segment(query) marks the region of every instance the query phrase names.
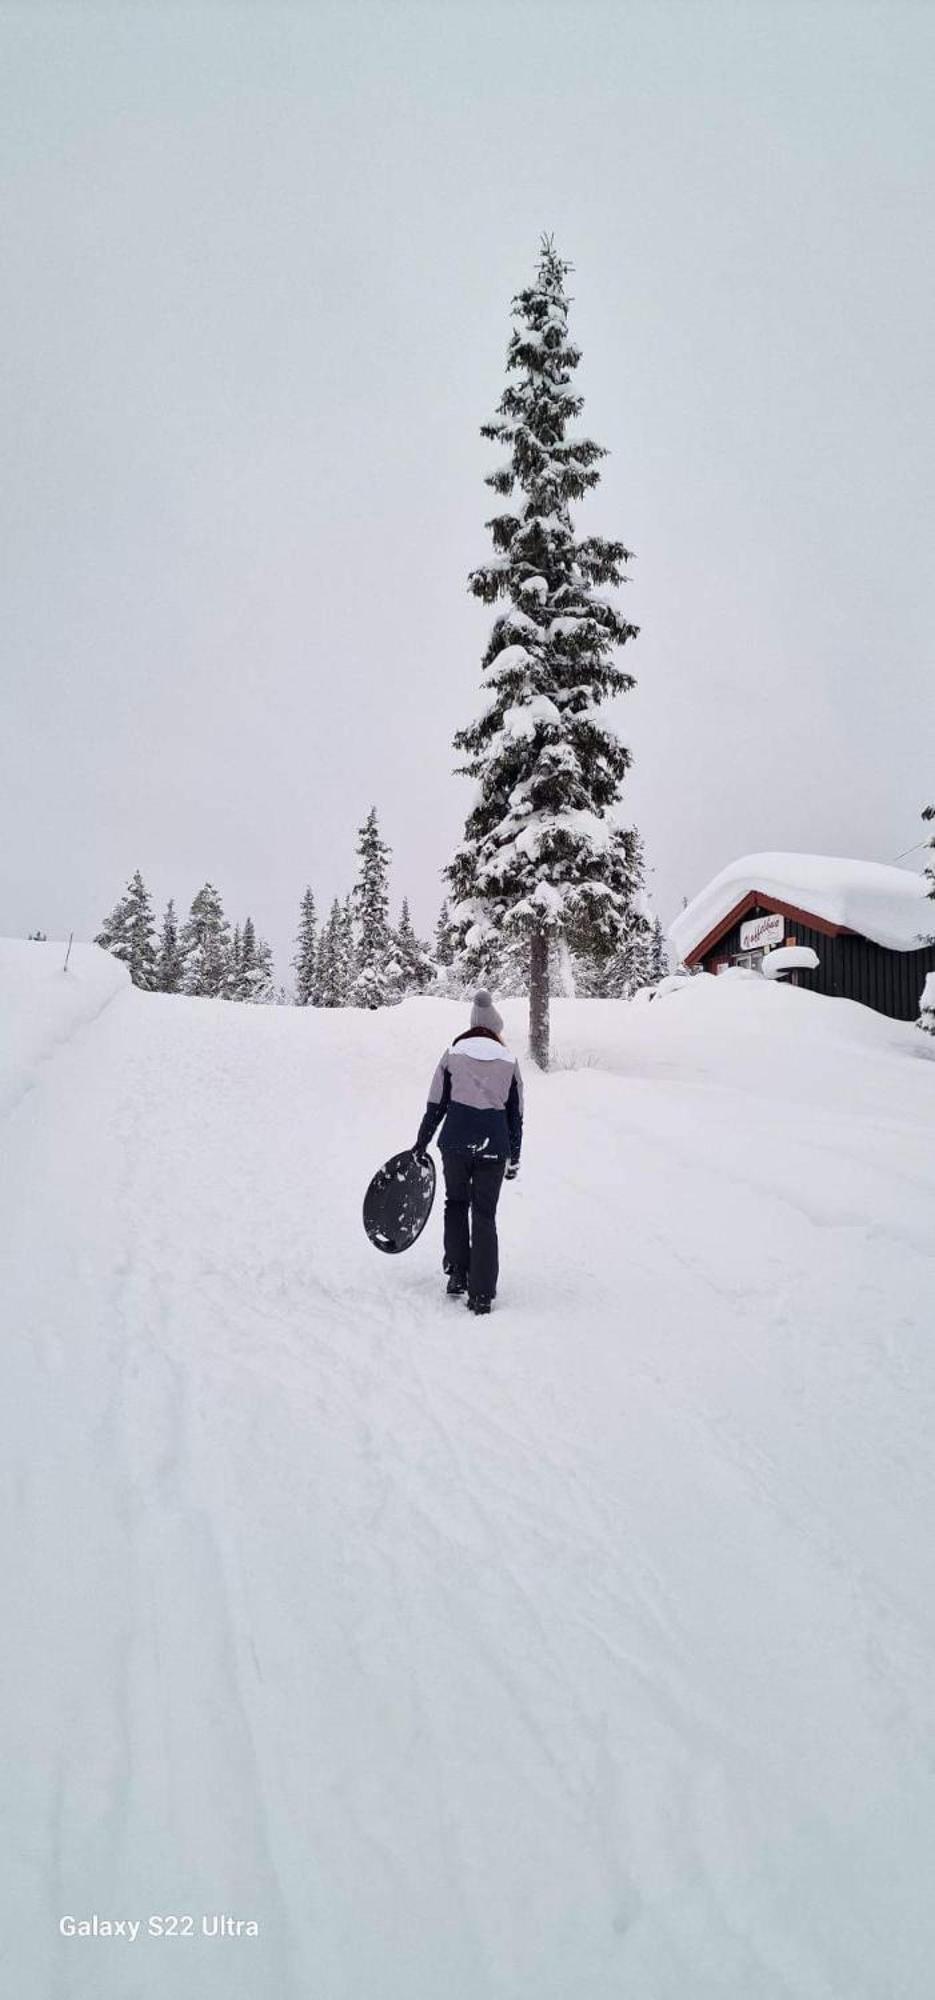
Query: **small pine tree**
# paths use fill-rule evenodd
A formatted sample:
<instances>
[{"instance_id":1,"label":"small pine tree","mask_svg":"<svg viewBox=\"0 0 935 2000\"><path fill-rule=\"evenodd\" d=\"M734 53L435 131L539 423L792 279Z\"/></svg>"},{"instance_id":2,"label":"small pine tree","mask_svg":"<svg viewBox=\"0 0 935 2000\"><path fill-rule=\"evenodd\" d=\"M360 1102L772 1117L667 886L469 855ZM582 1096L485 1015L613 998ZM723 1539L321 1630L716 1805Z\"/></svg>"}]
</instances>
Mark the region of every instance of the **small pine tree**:
<instances>
[{"instance_id":1,"label":"small pine tree","mask_svg":"<svg viewBox=\"0 0 935 2000\"><path fill-rule=\"evenodd\" d=\"M315 902L311 888L307 887L301 903L299 927L296 942L296 951L292 961L296 976L296 1005L307 1006L313 1003L316 985L318 944L318 932Z\"/></svg>"},{"instance_id":2,"label":"small pine tree","mask_svg":"<svg viewBox=\"0 0 935 2000\"><path fill-rule=\"evenodd\" d=\"M435 930L435 956L437 965L444 967L452 966L456 957L458 945L458 935L452 923L448 900L446 899L441 906Z\"/></svg>"},{"instance_id":3,"label":"small pine tree","mask_svg":"<svg viewBox=\"0 0 935 2000\"><path fill-rule=\"evenodd\" d=\"M630 973L628 997L653 983L653 934L651 921L645 913L640 912L634 919L629 940Z\"/></svg>"},{"instance_id":4,"label":"small pine tree","mask_svg":"<svg viewBox=\"0 0 935 2000\"><path fill-rule=\"evenodd\" d=\"M255 928L252 919L248 916L240 933L236 965L236 998L240 1001L245 1001L249 996L251 980L256 966L257 949Z\"/></svg>"},{"instance_id":5,"label":"small pine tree","mask_svg":"<svg viewBox=\"0 0 935 2000\"><path fill-rule=\"evenodd\" d=\"M337 945L340 967L342 1005L350 1005L358 968L358 952L357 929L352 895L348 893L343 904L337 936Z\"/></svg>"},{"instance_id":6,"label":"small pine tree","mask_svg":"<svg viewBox=\"0 0 935 2000\"><path fill-rule=\"evenodd\" d=\"M327 920L320 931L316 970L315 1003L319 1007L333 1008L346 1004L346 993L343 972L345 918L340 904L335 897Z\"/></svg>"},{"instance_id":7,"label":"small pine tree","mask_svg":"<svg viewBox=\"0 0 935 2000\"><path fill-rule=\"evenodd\" d=\"M257 968L251 998L254 1003L266 1005L277 1004L273 954L271 945L265 938L257 937Z\"/></svg>"},{"instance_id":8,"label":"small pine tree","mask_svg":"<svg viewBox=\"0 0 935 2000\"><path fill-rule=\"evenodd\" d=\"M388 968L391 955L391 939L388 920L388 894L387 879L390 850L380 837L376 809L372 808L360 831L357 851L360 863L358 878L353 895L354 912L357 922L357 941L356 964L351 992L354 1004L373 1009L385 1004L389 996Z\"/></svg>"},{"instance_id":9,"label":"small pine tree","mask_svg":"<svg viewBox=\"0 0 935 2000\"><path fill-rule=\"evenodd\" d=\"M242 935L239 981L239 997L244 1001L255 1004L271 1004L274 994L274 979L271 947L265 940L257 936L252 918L247 916Z\"/></svg>"},{"instance_id":10,"label":"small pine tree","mask_svg":"<svg viewBox=\"0 0 935 2000\"><path fill-rule=\"evenodd\" d=\"M652 920L652 934L649 947L649 969L650 975L648 983L653 984L668 976L669 968L665 935L658 915L654 914Z\"/></svg>"},{"instance_id":11,"label":"small pine tree","mask_svg":"<svg viewBox=\"0 0 935 2000\"><path fill-rule=\"evenodd\" d=\"M416 934L411 920L408 899L404 898L401 909L400 920L395 933L395 955L399 968L399 992L401 997L407 994L423 994L431 983L435 971L428 947Z\"/></svg>"},{"instance_id":12,"label":"small pine tree","mask_svg":"<svg viewBox=\"0 0 935 2000\"><path fill-rule=\"evenodd\" d=\"M468 990L469 981L462 960L460 935L452 921L448 901L442 903L434 934L434 956L435 964L433 988L435 994L453 998L463 998Z\"/></svg>"},{"instance_id":13,"label":"small pine tree","mask_svg":"<svg viewBox=\"0 0 935 2000\"><path fill-rule=\"evenodd\" d=\"M230 927L223 911L220 895L210 882L206 882L193 900L189 916L182 928L179 941L184 963L183 986L187 994L199 997L218 997L229 991L231 974Z\"/></svg>"},{"instance_id":14,"label":"small pine tree","mask_svg":"<svg viewBox=\"0 0 935 2000\"><path fill-rule=\"evenodd\" d=\"M242 1001L245 997L242 984L243 938L239 923L234 927L228 952L226 976L223 989L223 997L232 1001Z\"/></svg>"},{"instance_id":15,"label":"small pine tree","mask_svg":"<svg viewBox=\"0 0 935 2000\"><path fill-rule=\"evenodd\" d=\"M637 890L627 930L614 953L608 957L597 954L575 959L576 988L580 996L611 999L629 999L638 991L655 983L660 974L656 970L658 956L657 929L661 941L661 930L642 893Z\"/></svg>"},{"instance_id":16,"label":"small pine tree","mask_svg":"<svg viewBox=\"0 0 935 2000\"><path fill-rule=\"evenodd\" d=\"M184 965L176 918L174 901L169 899L163 919L156 964L156 991L168 994L177 994L182 990Z\"/></svg>"},{"instance_id":17,"label":"small pine tree","mask_svg":"<svg viewBox=\"0 0 935 2000\"><path fill-rule=\"evenodd\" d=\"M153 990L156 983L156 951L154 941L154 922L150 898L138 869L128 884L126 892L105 921L95 942L127 965L132 983L143 990Z\"/></svg>"},{"instance_id":18,"label":"small pine tree","mask_svg":"<svg viewBox=\"0 0 935 2000\"><path fill-rule=\"evenodd\" d=\"M575 533L570 506L598 484L603 448L587 437L565 434L584 405L571 384L581 354L568 336L566 278L569 268L544 238L536 280L513 301L514 327L506 363L511 376L494 420L481 431L508 453L487 477L487 485L506 499L518 487L520 496L490 520L494 559L469 577L470 591L489 605L503 599L482 664L492 696L480 718L454 738L477 789L462 844L446 871L454 903L452 914L467 950L482 962L493 939L523 937L529 953L530 1043L533 1060L548 1067L550 948L564 936L571 948L610 959L629 933L639 871L635 835L611 818L631 756L601 718L600 704L635 685L613 661L614 650L637 635L605 593L622 582L628 552L621 543Z\"/></svg>"}]
</instances>

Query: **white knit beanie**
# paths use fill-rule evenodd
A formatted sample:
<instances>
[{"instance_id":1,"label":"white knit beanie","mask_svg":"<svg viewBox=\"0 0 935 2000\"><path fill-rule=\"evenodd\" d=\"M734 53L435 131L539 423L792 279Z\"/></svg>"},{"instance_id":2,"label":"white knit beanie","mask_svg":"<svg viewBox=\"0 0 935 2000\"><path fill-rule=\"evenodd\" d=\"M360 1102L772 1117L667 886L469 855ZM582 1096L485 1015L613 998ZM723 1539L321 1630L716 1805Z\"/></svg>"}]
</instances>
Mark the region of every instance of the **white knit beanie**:
<instances>
[{"instance_id":1,"label":"white knit beanie","mask_svg":"<svg viewBox=\"0 0 935 2000\"><path fill-rule=\"evenodd\" d=\"M480 989L475 993L471 1014L471 1027L489 1029L499 1036L504 1026L503 1019L494 1005L491 994L485 989Z\"/></svg>"}]
</instances>

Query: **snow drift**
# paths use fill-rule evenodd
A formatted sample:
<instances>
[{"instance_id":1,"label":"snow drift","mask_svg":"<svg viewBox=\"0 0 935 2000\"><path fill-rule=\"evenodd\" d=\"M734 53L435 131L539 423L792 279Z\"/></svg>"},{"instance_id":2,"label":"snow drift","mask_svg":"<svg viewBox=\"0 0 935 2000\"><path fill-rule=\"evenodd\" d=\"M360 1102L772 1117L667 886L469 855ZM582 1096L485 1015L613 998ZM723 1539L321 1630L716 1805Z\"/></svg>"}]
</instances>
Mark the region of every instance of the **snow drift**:
<instances>
[{"instance_id":1,"label":"snow drift","mask_svg":"<svg viewBox=\"0 0 935 2000\"><path fill-rule=\"evenodd\" d=\"M56 1048L5 1116L0 1149L4 1622L0 1631L0 1814L8 1905L0 1932L3 1990L41 2000L439 2000L882 2000L928 2000L934 1956L935 1362L932 1343L935 1067L927 1037L857 1007L730 974L680 983L646 1005L563 1001L555 1006L556 1073L529 1081L523 1173L502 1197L503 1277L496 1315L478 1323L443 1298L436 1223L405 1258L379 1258L360 1230L359 1199L376 1162L412 1139L434 1063L464 1016L453 1004L420 1000L383 1014L258 1009L126 993L79 1026L61 985ZM0 1016L22 1017L23 992L50 969L32 945L11 980L1 959ZM144 1920L137 1940L61 1936L61 1917ZM258 1937L202 1935L203 1913L257 1922ZM190 1916L193 1936L150 1937L149 1915ZM522 1047L522 1008L506 1003L507 1035Z\"/></svg>"},{"instance_id":2,"label":"snow drift","mask_svg":"<svg viewBox=\"0 0 935 2000\"><path fill-rule=\"evenodd\" d=\"M0 940L0 1116L34 1080L40 1063L58 1046L66 1042L79 1027L95 1017L121 991L130 987L126 967L94 945L73 944L65 971L67 945L61 942Z\"/></svg>"}]
</instances>

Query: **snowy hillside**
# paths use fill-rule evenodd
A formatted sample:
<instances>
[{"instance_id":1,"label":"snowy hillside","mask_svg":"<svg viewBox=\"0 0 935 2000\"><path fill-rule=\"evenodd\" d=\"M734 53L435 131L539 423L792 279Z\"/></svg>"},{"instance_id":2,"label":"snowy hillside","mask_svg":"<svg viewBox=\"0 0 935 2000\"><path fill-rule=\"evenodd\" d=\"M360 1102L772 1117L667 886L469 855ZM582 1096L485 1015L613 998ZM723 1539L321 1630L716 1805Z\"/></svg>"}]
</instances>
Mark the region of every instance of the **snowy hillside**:
<instances>
[{"instance_id":1,"label":"snowy hillside","mask_svg":"<svg viewBox=\"0 0 935 2000\"><path fill-rule=\"evenodd\" d=\"M0 1991L38 2000L633 2000L929 2000L935 1956L935 1311L935 1060L927 1037L856 1008L739 976L693 982L650 1003L557 1003L554 1074L529 1078L523 1175L502 1197L503 1278L495 1315L477 1322L442 1295L439 1215L408 1257L381 1260L362 1236L359 1200L376 1163L413 1139L432 1068L463 1010L427 999L375 1014L267 1009L138 994L90 947L63 976L58 947L0 947L0 1262L3 1468L2 1825L8 1905L0 1934ZM60 1936L60 1917L142 1921L138 1937ZM214 1913L257 1922L259 1936L203 1937ZM149 1915L192 1916L193 1936L147 1937ZM505 1010L522 1054L520 1005Z\"/></svg>"}]
</instances>

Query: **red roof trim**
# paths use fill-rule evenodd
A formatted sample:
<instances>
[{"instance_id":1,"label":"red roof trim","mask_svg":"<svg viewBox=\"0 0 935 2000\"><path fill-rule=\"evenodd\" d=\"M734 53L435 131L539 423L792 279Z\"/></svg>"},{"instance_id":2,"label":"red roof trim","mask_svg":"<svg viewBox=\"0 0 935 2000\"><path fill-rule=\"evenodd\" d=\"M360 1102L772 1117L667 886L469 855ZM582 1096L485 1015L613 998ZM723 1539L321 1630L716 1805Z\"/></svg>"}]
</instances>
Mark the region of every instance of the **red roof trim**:
<instances>
[{"instance_id":1,"label":"red roof trim","mask_svg":"<svg viewBox=\"0 0 935 2000\"><path fill-rule=\"evenodd\" d=\"M833 924L813 913L762 892L754 890L747 893L732 909L685 957L685 964L690 967L700 963L746 913L758 906L771 913L778 913L829 936L854 935L847 927Z\"/></svg>"}]
</instances>

